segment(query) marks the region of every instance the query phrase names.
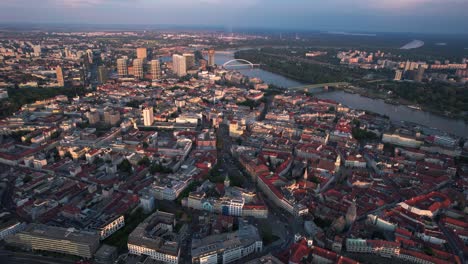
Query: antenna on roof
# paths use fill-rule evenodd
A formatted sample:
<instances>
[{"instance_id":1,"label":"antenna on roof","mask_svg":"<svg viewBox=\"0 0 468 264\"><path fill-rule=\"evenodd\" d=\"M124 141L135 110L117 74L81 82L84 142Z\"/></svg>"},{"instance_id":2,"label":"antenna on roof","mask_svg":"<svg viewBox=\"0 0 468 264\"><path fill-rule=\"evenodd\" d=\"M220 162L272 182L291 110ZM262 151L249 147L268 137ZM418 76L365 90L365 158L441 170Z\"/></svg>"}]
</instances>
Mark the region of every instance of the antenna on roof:
<instances>
[{"instance_id":1,"label":"antenna on roof","mask_svg":"<svg viewBox=\"0 0 468 264\"><path fill-rule=\"evenodd\" d=\"M71 233L75 232L75 229L73 228L68 228L65 234L65 237L68 237Z\"/></svg>"}]
</instances>

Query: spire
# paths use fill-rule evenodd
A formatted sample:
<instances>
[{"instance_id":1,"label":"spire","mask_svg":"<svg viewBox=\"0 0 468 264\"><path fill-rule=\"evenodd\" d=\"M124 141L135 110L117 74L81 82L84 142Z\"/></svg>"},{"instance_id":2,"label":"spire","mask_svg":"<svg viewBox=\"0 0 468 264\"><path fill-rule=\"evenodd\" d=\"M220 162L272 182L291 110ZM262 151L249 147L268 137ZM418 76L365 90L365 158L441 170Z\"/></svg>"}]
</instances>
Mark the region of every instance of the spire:
<instances>
[{"instance_id":1,"label":"spire","mask_svg":"<svg viewBox=\"0 0 468 264\"><path fill-rule=\"evenodd\" d=\"M305 173L304 171L303 178L304 180L308 180L308 169L306 165Z\"/></svg>"},{"instance_id":2,"label":"spire","mask_svg":"<svg viewBox=\"0 0 468 264\"><path fill-rule=\"evenodd\" d=\"M348 228L356 219L357 211L356 203L356 199L355 197L352 201L351 205L348 208L346 215L346 224Z\"/></svg>"},{"instance_id":3,"label":"spire","mask_svg":"<svg viewBox=\"0 0 468 264\"><path fill-rule=\"evenodd\" d=\"M230 187L230 180L227 174L224 181L224 186L226 187Z\"/></svg>"}]
</instances>

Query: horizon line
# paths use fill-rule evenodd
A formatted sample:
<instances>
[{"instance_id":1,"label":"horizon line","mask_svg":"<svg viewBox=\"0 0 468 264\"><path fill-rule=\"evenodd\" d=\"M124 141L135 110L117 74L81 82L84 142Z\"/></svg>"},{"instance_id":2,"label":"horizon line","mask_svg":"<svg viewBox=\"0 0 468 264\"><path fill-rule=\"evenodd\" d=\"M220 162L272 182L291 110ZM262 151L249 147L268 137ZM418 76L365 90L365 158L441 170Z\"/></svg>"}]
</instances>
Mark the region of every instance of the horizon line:
<instances>
[{"instance_id":1,"label":"horizon line","mask_svg":"<svg viewBox=\"0 0 468 264\"><path fill-rule=\"evenodd\" d=\"M385 34L409 34L432 35L464 35L468 36L468 32L428 32L394 31L378 31L380 30L373 31L354 29L353 30L347 29L348 30L333 28L335 29L317 29L295 28L285 28L262 26L251 27L247 26L214 25L194 24L167 24L145 23L88 23L66 22L32 22L28 21L14 22L0 21L0 27L11 26L27 26L31 25L32 30L34 27L49 26L55 27L60 26L72 26L76 28L81 27L125 27L134 31L145 31L149 29L139 29L133 28L140 26L153 27L161 29L200 30L210 30L231 31L228 33L242 33L240 32L234 32L239 30L252 31L268 31L263 33L273 32L284 33L331 33L335 32L352 33L362 33ZM119 30L119 28L109 28L106 30Z\"/></svg>"}]
</instances>

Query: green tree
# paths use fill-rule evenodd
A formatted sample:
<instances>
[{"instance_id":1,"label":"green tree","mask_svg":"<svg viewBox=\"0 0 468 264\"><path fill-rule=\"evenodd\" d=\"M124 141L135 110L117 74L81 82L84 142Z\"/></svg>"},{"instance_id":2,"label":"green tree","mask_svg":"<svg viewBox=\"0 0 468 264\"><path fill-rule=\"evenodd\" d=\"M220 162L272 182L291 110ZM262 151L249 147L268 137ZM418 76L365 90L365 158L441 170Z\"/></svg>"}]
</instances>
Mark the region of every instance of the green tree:
<instances>
[{"instance_id":1,"label":"green tree","mask_svg":"<svg viewBox=\"0 0 468 264\"><path fill-rule=\"evenodd\" d=\"M200 186L201 183L198 181L193 181L182 191L177 199L178 202L180 203L182 200L183 199L189 196L190 192L192 192L196 190L198 186Z\"/></svg>"},{"instance_id":2,"label":"green tree","mask_svg":"<svg viewBox=\"0 0 468 264\"><path fill-rule=\"evenodd\" d=\"M129 107L135 108L139 108L141 104L141 102L137 100L133 100L131 101L126 103L126 106Z\"/></svg>"},{"instance_id":3,"label":"green tree","mask_svg":"<svg viewBox=\"0 0 468 264\"><path fill-rule=\"evenodd\" d=\"M268 245L279 239L279 237L275 236L273 233L273 231L271 225L267 223L264 224L260 225L259 226L259 232L264 244L267 245Z\"/></svg>"},{"instance_id":4,"label":"green tree","mask_svg":"<svg viewBox=\"0 0 468 264\"><path fill-rule=\"evenodd\" d=\"M150 166L151 163L148 157L146 156L145 156L140 160L138 161L138 165L142 166L141 165L148 167L149 166Z\"/></svg>"},{"instance_id":5,"label":"green tree","mask_svg":"<svg viewBox=\"0 0 468 264\"><path fill-rule=\"evenodd\" d=\"M131 163L127 160L129 159L124 159L117 167L119 171L124 172L131 173L133 168L132 167Z\"/></svg>"},{"instance_id":6,"label":"green tree","mask_svg":"<svg viewBox=\"0 0 468 264\"><path fill-rule=\"evenodd\" d=\"M61 134L57 131L53 133L52 132L51 139L55 139L59 137L60 135Z\"/></svg>"},{"instance_id":7,"label":"green tree","mask_svg":"<svg viewBox=\"0 0 468 264\"><path fill-rule=\"evenodd\" d=\"M425 246L423 248L423 252L428 255L431 256L435 255L434 254L433 249L429 247Z\"/></svg>"},{"instance_id":8,"label":"green tree","mask_svg":"<svg viewBox=\"0 0 468 264\"><path fill-rule=\"evenodd\" d=\"M352 134L355 139L359 141L368 140L373 140L378 138L378 136L373 132L368 131L358 128L353 128L352 130Z\"/></svg>"},{"instance_id":9,"label":"green tree","mask_svg":"<svg viewBox=\"0 0 468 264\"><path fill-rule=\"evenodd\" d=\"M28 175L27 175L23 178L23 182L26 183L30 182L32 180L32 176Z\"/></svg>"},{"instance_id":10,"label":"green tree","mask_svg":"<svg viewBox=\"0 0 468 264\"><path fill-rule=\"evenodd\" d=\"M151 174L160 173L172 173L172 169L168 168L167 168L163 166L159 163L155 162L153 162L150 167L149 170Z\"/></svg>"},{"instance_id":11,"label":"green tree","mask_svg":"<svg viewBox=\"0 0 468 264\"><path fill-rule=\"evenodd\" d=\"M245 101L236 103L238 104L236 105L246 106L250 107L251 111L252 110L260 105L260 102L259 101L247 100Z\"/></svg>"}]
</instances>

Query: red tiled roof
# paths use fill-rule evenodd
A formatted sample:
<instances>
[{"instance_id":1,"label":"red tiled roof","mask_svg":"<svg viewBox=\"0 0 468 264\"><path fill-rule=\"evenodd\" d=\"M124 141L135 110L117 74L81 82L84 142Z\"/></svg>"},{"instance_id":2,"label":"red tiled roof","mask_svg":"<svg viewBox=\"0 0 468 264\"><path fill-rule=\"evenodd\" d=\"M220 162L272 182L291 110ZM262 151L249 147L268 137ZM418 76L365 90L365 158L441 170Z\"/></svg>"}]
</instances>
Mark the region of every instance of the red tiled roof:
<instances>
[{"instance_id":1,"label":"red tiled roof","mask_svg":"<svg viewBox=\"0 0 468 264\"><path fill-rule=\"evenodd\" d=\"M296 243L291 246L290 251L291 253L289 259L289 263L300 263L302 259L304 259L310 253L311 249L307 247L307 242L304 240L302 240L298 243Z\"/></svg>"},{"instance_id":2,"label":"red tiled roof","mask_svg":"<svg viewBox=\"0 0 468 264\"><path fill-rule=\"evenodd\" d=\"M347 257L340 256L337 261L336 264L358 264L360 263L356 261Z\"/></svg>"},{"instance_id":3,"label":"red tiled roof","mask_svg":"<svg viewBox=\"0 0 468 264\"><path fill-rule=\"evenodd\" d=\"M314 245L312 252L315 255L317 255L323 258L333 261L337 260L338 255L334 252L328 250L315 246Z\"/></svg>"},{"instance_id":4,"label":"red tiled roof","mask_svg":"<svg viewBox=\"0 0 468 264\"><path fill-rule=\"evenodd\" d=\"M397 227L395 231L396 235L400 235L410 238L412 235L413 234L409 231L405 229Z\"/></svg>"},{"instance_id":5,"label":"red tiled roof","mask_svg":"<svg viewBox=\"0 0 468 264\"><path fill-rule=\"evenodd\" d=\"M67 213L70 214L75 215L80 213L82 211L79 208L73 205L65 205L62 209L62 211Z\"/></svg>"},{"instance_id":6,"label":"red tiled roof","mask_svg":"<svg viewBox=\"0 0 468 264\"><path fill-rule=\"evenodd\" d=\"M444 217L442 220L442 222L457 226L458 227L460 227L462 229L468 228L468 223L464 221L463 221L448 217Z\"/></svg>"},{"instance_id":7,"label":"red tiled roof","mask_svg":"<svg viewBox=\"0 0 468 264\"><path fill-rule=\"evenodd\" d=\"M395 248L399 247L399 243L390 241L382 240L366 240L367 244L372 247L384 247Z\"/></svg>"},{"instance_id":8,"label":"red tiled roof","mask_svg":"<svg viewBox=\"0 0 468 264\"><path fill-rule=\"evenodd\" d=\"M318 164L317 168L326 170L332 172L335 170L335 163L331 161L323 159L320 159L319 163Z\"/></svg>"},{"instance_id":9,"label":"red tiled roof","mask_svg":"<svg viewBox=\"0 0 468 264\"><path fill-rule=\"evenodd\" d=\"M279 199L283 199L284 196L283 195L271 182L271 181L262 175L259 175L259 179L263 181L267 186Z\"/></svg>"},{"instance_id":10,"label":"red tiled roof","mask_svg":"<svg viewBox=\"0 0 468 264\"><path fill-rule=\"evenodd\" d=\"M243 208L245 210L267 210L267 207L264 205L244 205Z\"/></svg>"}]
</instances>

